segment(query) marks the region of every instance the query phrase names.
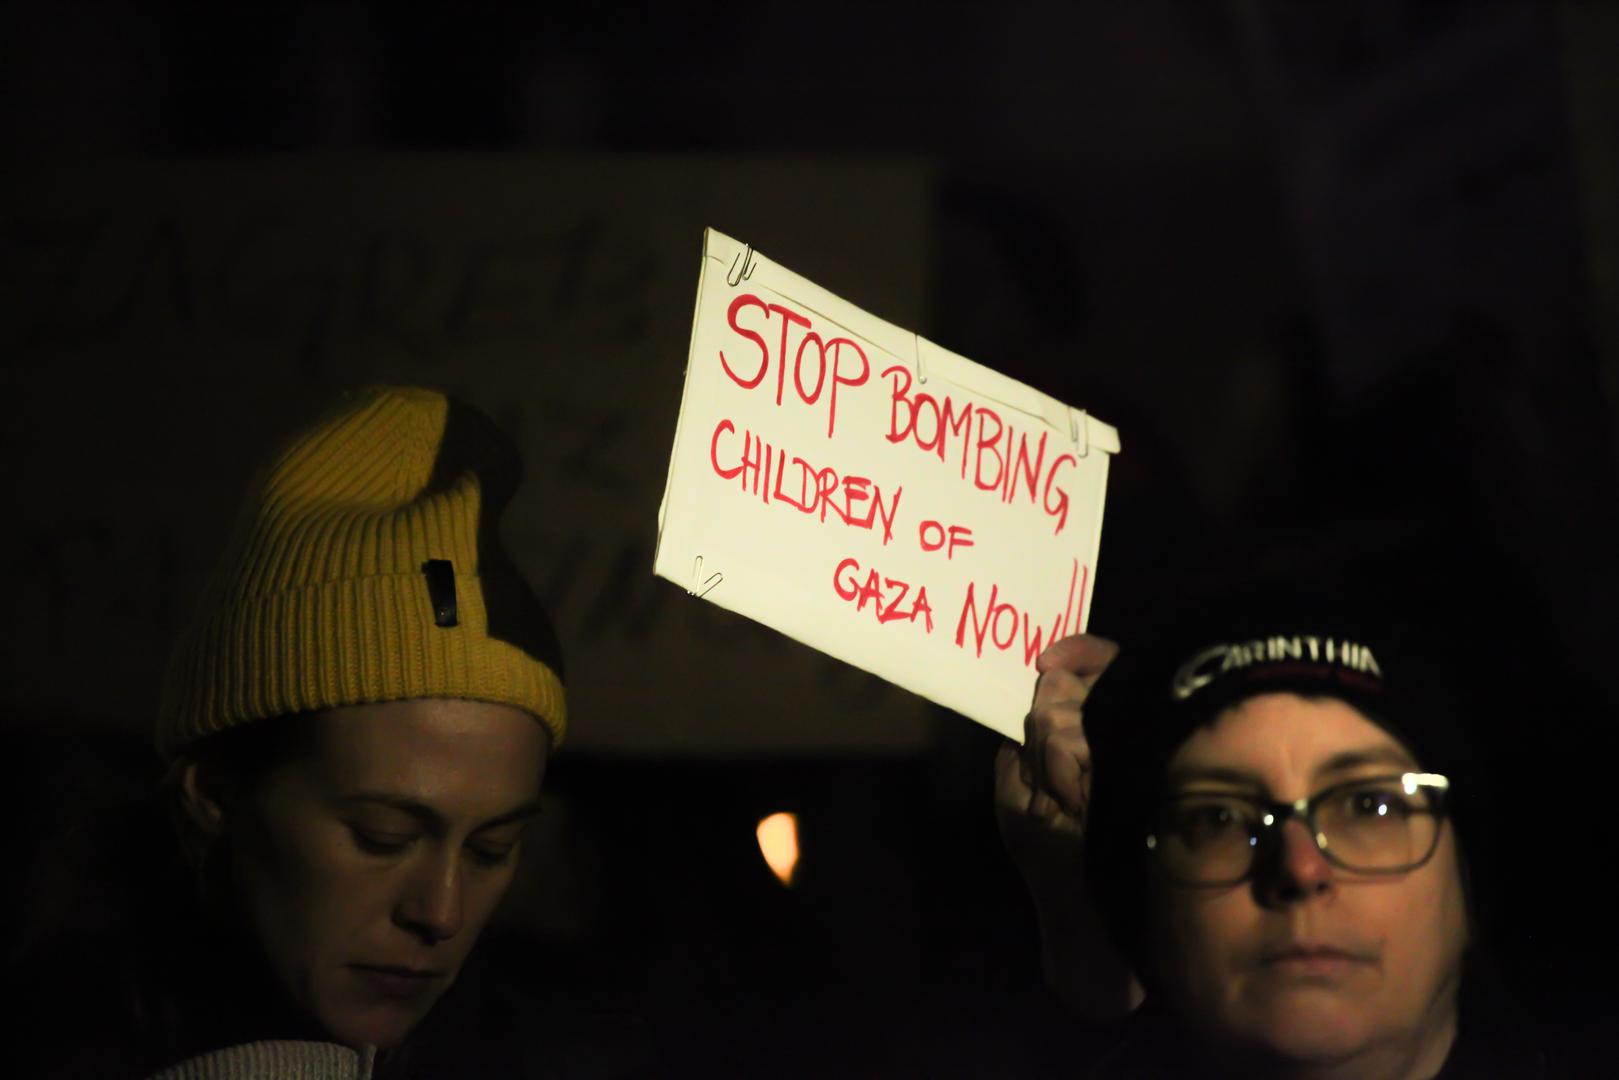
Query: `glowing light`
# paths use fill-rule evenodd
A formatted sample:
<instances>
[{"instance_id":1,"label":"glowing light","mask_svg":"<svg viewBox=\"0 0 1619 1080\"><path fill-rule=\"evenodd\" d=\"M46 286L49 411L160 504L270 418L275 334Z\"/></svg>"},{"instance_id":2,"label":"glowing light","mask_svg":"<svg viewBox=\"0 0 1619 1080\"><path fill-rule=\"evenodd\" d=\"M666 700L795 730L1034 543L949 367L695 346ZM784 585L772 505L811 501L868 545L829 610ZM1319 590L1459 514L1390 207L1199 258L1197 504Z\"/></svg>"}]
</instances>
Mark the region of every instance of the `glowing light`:
<instances>
[{"instance_id":1,"label":"glowing light","mask_svg":"<svg viewBox=\"0 0 1619 1080\"><path fill-rule=\"evenodd\" d=\"M790 886L799 858L797 819L795 813L777 812L766 817L758 823L756 834L763 858L772 871L784 885Z\"/></svg>"},{"instance_id":2,"label":"glowing light","mask_svg":"<svg viewBox=\"0 0 1619 1080\"><path fill-rule=\"evenodd\" d=\"M1406 794L1414 794L1419 786L1433 787L1442 791L1449 788L1449 780L1444 775L1429 773L1407 773L1402 776L1402 786Z\"/></svg>"}]
</instances>

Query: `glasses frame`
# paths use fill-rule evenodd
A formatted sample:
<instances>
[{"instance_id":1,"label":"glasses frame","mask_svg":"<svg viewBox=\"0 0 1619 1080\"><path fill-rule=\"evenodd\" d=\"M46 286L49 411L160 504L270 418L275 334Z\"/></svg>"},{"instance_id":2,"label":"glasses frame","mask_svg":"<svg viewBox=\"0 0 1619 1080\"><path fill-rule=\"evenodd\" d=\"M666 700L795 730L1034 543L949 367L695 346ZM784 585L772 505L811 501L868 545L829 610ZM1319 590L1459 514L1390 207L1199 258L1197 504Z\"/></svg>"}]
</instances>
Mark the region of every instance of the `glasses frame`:
<instances>
[{"instance_id":1,"label":"glasses frame","mask_svg":"<svg viewBox=\"0 0 1619 1080\"><path fill-rule=\"evenodd\" d=\"M1335 867L1355 874L1381 876L1407 873L1429 863L1437 849L1448 813L1449 779L1438 773L1407 772L1394 776L1368 776L1333 785L1305 798L1290 802L1235 796L1259 809L1258 830L1251 838L1251 854L1246 871L1237 877L1209 881L1184 879L1169 872L1161 856L1152 860L1167 879L1181 886L1217 888L1240 884L1251 879L1260 863L1262 854L1275 848L1282 829L1287 822L1296 818L1305 824L1312 841L1325 859ZM1395 867L1367 869L1346 864L1333 851L1315 821L1316 810L1323 804L1348 789L1388 780L1397 780L1405 794L1413 795L1422 790L1428 793L1428 806L1419 812L1431 814L1436 822L1433 840L1421 858ZM1157 855L1158 835L1156 829L1145 837L1146 848Z\"/></svg>"}]
</instances>

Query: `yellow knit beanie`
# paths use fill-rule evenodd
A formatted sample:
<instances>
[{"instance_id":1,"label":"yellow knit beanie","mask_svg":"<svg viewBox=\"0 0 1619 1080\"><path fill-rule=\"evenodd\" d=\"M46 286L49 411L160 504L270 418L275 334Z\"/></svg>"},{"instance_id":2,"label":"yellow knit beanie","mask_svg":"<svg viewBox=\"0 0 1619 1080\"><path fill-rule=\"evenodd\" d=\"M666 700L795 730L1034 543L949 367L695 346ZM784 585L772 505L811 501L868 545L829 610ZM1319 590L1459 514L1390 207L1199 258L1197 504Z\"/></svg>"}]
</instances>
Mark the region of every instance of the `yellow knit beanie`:
<instances>
[{"instance_id":1,"label":"yellow knit beanie","mask_svg":"<svg viewBox=\"0 0 1619 1080\"><path fill-rule=\"evenodd\" d=\"M338 706L432 697L461 698L513 705L535 716L559 743L567 725L560 650L545 611L499 546L497 521L520 476L520 464L509 442L485 416L432 390L380 387L346 398L330 416L291 442L252 490L222 564L206 588L196 618L182 634L170 659L155 734L158 751L168 760L198 738L244 723Z\"/></svg>"}]
</instances>

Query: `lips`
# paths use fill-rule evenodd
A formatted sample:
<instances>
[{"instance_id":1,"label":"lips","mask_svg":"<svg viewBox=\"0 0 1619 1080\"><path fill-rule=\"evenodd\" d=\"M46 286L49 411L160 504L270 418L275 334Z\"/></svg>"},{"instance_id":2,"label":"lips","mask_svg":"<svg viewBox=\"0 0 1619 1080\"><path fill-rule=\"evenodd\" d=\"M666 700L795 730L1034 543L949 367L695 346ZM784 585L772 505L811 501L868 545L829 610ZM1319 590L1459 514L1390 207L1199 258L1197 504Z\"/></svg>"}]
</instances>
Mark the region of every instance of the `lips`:
<instances>
[{"instance_id":1,"label":"lips","mask_svg":"<svg viewBox=\"0 0 1619 1080\"><path fill-rule=\"evenodd\" d=\"M441 973L434 970L392 965L351 964L350 969L356 973L360 981L380 997L405 1000L416 998L432 990L441 977Z\"/></svg>"},{"instance_id":2,"label":"lips","mask_svg":"<svg viewBox=\"0 0 1619 1080\"><path fill-rule=\"evenodd\" d=\"M1304 959L1339 959L1352 960L1360 958L1347 951L1329 946L1290 946L1267 952L1262 959L1267 963Z\"/></svg>"},{"instance_id":3,"label":"lips","mask_svg":"<svg viewBox=\"0 0 1619 1080\"><path fill-rule=\"evenodd\" d=\"M1266 950L1260 957L1262 966L1273 971L1304 976L1328 977L1344 974L1353 969L1373 962L1374 958L1361 952L1346 950L1335 946L1315 944L1294 944Z\"/></svg>"}]
</instances>

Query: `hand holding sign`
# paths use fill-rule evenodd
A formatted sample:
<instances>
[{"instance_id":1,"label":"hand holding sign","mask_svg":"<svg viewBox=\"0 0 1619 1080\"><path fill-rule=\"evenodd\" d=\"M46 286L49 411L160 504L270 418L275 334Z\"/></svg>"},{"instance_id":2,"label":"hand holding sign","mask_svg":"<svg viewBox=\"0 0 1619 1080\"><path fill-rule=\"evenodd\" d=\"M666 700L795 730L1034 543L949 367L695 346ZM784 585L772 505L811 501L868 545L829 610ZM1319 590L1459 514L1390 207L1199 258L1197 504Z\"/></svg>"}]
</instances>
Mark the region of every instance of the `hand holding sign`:
<instances>
[{"instance_id":1,"label":"hand holding sign","mask_svg":"<svg viewBox=\"0 0 1619 1080\"><path fill-rule=\"evenodd\" d=\"M660 519L656 574L1017 739L1036 659L1049 643L1085 628L1093 587L1109 455L1119 450L1116 432L1098 420L861 311L728 237L707 231L683 400Z\"/></svg>"},{"instance_id":2,"label":"hand holding sign","mask_svg":"<svg viewBox=\"0 0 1619 1080\"><path fill-rule=\"evenodd\" d=\"M1005 743L996 760L996 804L1006 815L1036 819L1066 831L1079 832L1089 795L1090 751L1083 729L1082 706L1093 684L1117 654L1118 646L1108 639L1079 633L1051 644L1036 660L1038 676L1032 708L1025 720L1023 747Z\"/></svg>"}]
</instances>

